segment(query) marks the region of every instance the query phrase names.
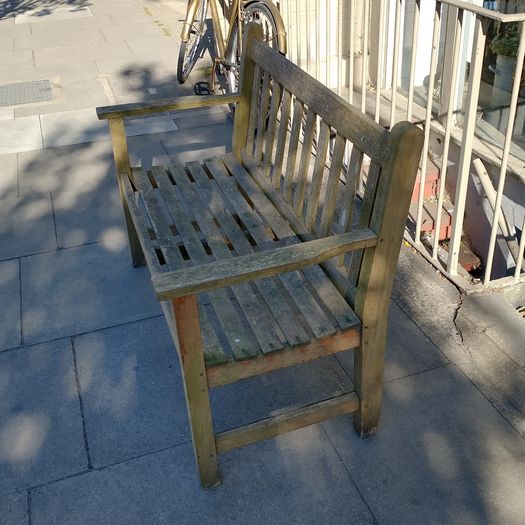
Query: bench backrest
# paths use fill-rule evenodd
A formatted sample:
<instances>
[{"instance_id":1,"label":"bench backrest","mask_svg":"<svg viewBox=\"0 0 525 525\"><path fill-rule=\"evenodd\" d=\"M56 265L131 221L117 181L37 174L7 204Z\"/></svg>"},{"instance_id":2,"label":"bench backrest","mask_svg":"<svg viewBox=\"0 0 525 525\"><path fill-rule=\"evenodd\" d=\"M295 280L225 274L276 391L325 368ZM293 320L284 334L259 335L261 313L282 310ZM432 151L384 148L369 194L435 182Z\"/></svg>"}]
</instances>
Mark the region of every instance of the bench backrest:
<instances>
[{"instance_id":1,"label":"bench backrest","mask_svg":"<svg viewBox=\"0 0 525 525\"><path fill-rule=\"evenodd\" d=\"M251 172L273 200L284 202L293 214L290 220L295 231L306 239L371 227L381 237L382 233L397 244L396 250L388 255L397 257L422 146L422 131L408 122L400 123L391 131L386 130L258 39L261 29L251 23L246 35L240 88L241 100L236 110L233 140L234 154ZM334 276L352 299L362 275L364 264L370 266L376 249L369 249L368 255L359 253L341 259L332 265Z\"/></svg>"}]
</instances>

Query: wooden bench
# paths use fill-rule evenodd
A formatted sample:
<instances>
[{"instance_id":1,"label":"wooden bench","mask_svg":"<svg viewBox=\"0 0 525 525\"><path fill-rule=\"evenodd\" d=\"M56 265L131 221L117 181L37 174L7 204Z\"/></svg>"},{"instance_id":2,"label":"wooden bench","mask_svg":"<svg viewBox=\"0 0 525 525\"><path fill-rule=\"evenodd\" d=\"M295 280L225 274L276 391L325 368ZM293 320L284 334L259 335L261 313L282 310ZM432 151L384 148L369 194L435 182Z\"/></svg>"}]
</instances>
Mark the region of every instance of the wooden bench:
<instances>
[{"instance_id":1,"label":"wooden bench","mask_svg":"<svg viewBox=\"0 0 525 525\"><path fill-rule=\"evenodd\" d=\"M218 453L353 411L355 428L362 436L376 432L380 412L387 320L393 278L422 145L422 131L408 122L399 123L388 132L259 40L259 27L252 24L247 32L239 95L183 97L178 100L104 107L97 110L100 119L108 119L113 145L117 176L127 224L133 265L148 265L157 298L161 301L180 359L195 454L202 484L207 487L218 483ZM354 380L356 391L225 432L214 434L208 389L350 349L355 348ZM154 167L149 170L130 167L123 118L218 104L236 104L232 152L221 157L187 164ZM362 198L356 198L364 158L370 161Z\"/></svg>"}]
</instances>

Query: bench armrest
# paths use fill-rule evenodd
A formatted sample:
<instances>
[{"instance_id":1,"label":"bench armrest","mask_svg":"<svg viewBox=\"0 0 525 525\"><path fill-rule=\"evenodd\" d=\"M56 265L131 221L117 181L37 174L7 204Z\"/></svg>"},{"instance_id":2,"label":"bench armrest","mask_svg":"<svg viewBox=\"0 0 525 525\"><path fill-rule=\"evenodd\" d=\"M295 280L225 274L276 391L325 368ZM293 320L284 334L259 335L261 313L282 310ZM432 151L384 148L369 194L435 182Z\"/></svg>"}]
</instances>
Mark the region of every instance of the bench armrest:
<instances>
[{"instance_id":1,"label":"bench armrest","mask_svg":"<svg viewBox=\"0 0 525 525\"><path fill-rule=\"evenodd\" d=\"M147 115L172 111L182 110L210 106L231 104L239 101L241 95L235 94L229 94L225 95L187 96L178 97L173 99L165 99L152 102L145 102L133 103L99 107L96 109L98 120L130 117Z\"/></svg>"},{"instance_id":2,"label":"bench armrest","mask_svg":"<svg viewBox=\"0 0 525 525\"><path fill-rule=\"evenodd\" d=\"M292 271L321 262L344 253L377 245L377 236L370 228L353 232L340 234L261 252L168 272L156 276L151 279L158 299L163 300L199 293L240 283Z\"/></svg>"}]
</instances>

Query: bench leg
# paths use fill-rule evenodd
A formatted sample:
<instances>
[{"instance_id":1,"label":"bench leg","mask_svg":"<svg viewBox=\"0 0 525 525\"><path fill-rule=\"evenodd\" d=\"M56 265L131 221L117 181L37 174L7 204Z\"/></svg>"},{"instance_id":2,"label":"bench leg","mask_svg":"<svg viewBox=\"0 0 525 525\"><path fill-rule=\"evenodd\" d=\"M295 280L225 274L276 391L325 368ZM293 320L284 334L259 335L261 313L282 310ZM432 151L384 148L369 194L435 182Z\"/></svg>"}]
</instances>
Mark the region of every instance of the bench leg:
<instances>
[{"instance_id":1,"label":"bench leg","mask_svg":"<svg viewBox=\"0 0 525 525\"><path fill-rule=\"evenodd\" d=\"M361 346L354 350L354 379L356 390L360 399L360 409L354 413L353 417L355 429L362 437L374 434L378 429L381 408L382 390L384 371L384 360L386 345L386 326L372 330L363 324L363 329Z\"/></svg>"},{"instance_id":2,"label":"bench leg","mask_svg":"<svg viewBox=\"0 0 525 525\"><path fill-rule=\"evenodd\" d=\"M208 392L208 388L199 321L197 302L197 297L193 295L172 299L172 305L179 343L179 355L180 359L194 451L202 485L208 487L218 484L218 464L215 437L213 430L212 418Z\"/></svg>"}]
</instances>

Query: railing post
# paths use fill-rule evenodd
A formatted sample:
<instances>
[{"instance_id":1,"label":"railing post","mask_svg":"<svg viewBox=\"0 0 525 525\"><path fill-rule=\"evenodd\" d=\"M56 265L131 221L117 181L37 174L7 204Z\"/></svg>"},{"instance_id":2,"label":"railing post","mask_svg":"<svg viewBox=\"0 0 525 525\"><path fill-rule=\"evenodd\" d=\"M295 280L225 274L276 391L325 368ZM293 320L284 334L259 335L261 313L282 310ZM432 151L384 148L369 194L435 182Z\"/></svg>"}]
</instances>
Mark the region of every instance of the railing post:
<instances>
[{"instance_id":1,"label":"railing post","mask_svg":"<svg viewBox=\"0 0 525 525\"><path fill-rule=\"evenodd\" d=\"M456 275L459 255L466 201L466 197L471 161L473 140L477 116L477 111L486 36L487 25L487 19L476 17L475 29L469 78L468 92L465 110L465 117L457 181L454 204L454 212L451 239L449 248L448 265L447 269L451 275Z\"/></svg>"},{"instance_id":2,"label":"railing post","mask_svg":"<svg viewBox=\"0 0 525 525\"><path fill-rule=\"evenodd\" d=\"M509 109L509 118L506 131L498 184L493 220L489 244L487 260L484 278L484 284L488 284L490 280L495 247L499 216L501 212L501 205L511 144L519 94L525 56L525 22L521 22L520 43L517 59L510 104ZM521 267L519 259L516 266Z\"/></svg>"}]
</instances>

